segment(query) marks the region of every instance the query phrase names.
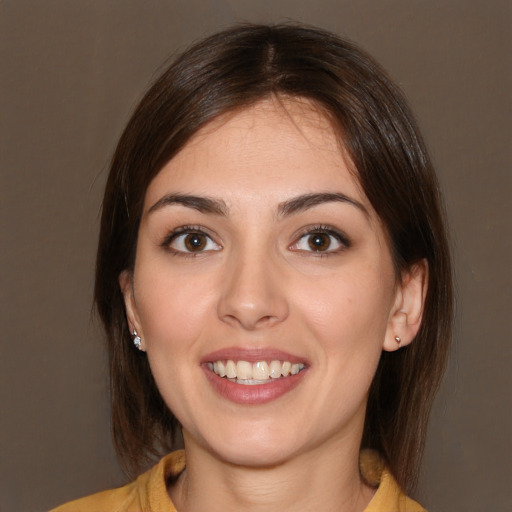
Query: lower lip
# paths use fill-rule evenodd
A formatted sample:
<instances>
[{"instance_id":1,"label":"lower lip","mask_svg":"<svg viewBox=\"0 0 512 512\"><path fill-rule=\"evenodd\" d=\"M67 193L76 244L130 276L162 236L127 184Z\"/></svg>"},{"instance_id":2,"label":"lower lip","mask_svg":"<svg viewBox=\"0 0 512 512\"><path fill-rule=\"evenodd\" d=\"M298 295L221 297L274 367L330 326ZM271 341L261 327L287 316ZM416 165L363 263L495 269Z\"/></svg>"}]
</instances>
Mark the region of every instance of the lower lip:
<instances>
[{"instance_id":1,"label":"lower lip","mask_svg":"<svg viewBox=\"0 0 512 512\"><path fill-rule=\"evenodd\" d=\"M216 392L225 398L235 403L251 405L267 403L277 399L295 388L301 381L305 375L307 370L305 369L294 375L269 381L269 383L253 385L238 384L227 379L220 377L210 370L207 365L202 365L203 370L210 383Z\"/></svg>"}]
</instances>

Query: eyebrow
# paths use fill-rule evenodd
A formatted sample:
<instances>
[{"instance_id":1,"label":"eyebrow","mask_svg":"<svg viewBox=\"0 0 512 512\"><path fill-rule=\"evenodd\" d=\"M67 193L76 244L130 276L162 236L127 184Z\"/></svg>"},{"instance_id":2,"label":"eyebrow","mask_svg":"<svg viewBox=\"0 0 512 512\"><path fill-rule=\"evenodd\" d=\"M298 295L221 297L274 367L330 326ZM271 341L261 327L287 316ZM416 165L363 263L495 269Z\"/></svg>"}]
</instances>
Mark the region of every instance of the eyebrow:
<instances>
[{"instance_id":1,"label":"eyebrow","mask_svg":"<svg viewBox=\"0 0 512 512\"><path fill-rule=\"evenodd\" d=\"M178 194L167 194L150 207L148 214L170 205L177 204L197 210L202 213L206 213L218 215L227 216L228 210L226 203L222 200L201 196Z\"/></svg>"},{"instance_id":2,"label":"eyebrow","mask_svg":"<svg viewBox=\"0 0 512 512\"><path fill-rule=\"evenodd\" d=\"M341 193L326 193L312 193L302 195L279 204L278 212L282 216L289 216L306 210L324 203L335 202L339 202L351 204L359 209L367 216L370 214L364 205L358 201Z\"/></svg>"},{"instance_id":3,"label":"eyebrow","mask_svg":"<svg viewBox=\"0 0 512 512\"><path fill-rule=\"evenodd\" d=\"M332 202L338 202L347 203L356 207L368 216L369 212L363 204L356 200L341 193L336 193L324 192L322 193L311 193L301 195L283 202L278 205L278 214L284 217L299 213L321 204ZM229 208L223 200L209 197L181 194L167 194L160 199L148 209L148 214L174 204L178 204L198 211L204 213L227 216L229 212Z\"/></svg>"}]
</instances>

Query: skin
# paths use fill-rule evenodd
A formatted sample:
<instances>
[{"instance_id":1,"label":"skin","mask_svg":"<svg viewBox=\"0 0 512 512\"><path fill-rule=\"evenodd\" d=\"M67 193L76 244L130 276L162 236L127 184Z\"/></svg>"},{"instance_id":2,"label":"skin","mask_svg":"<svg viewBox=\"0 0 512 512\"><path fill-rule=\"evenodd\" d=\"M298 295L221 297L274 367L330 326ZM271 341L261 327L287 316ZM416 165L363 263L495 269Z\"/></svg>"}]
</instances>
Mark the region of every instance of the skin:
<instances>
[{"instance_id":1,"label":"skin","mask_svg":"<svg viewBox=\"0 0 512 512\"><path fill-rule=\"evenodd\" d=\"M163 399L182 424L187 456L187 468L169 492L179 511L222 510L329 510L363 511L375 492L361 481L357 464L368 392L382 350L394 350L411 342L419 327L425 291L425 267L421 265L400 277L395 274L385 231L355 177L328 120L304 100L266 100L244 111L220 118L201 130L158 174L147 189L133 273L124 272L120 277L130 326L138 331ZM200 363L208 353L228 347L283 350L307 362L307 371L296 387L281 397L265 404L236 404L214 391ZM219 202L222 212L200 211L192 205L161 201L168 193L212 198ZM348 201L329 200L283 213L283 205L306 194L341 193ZM187 252L186 236L171 235L182 226L192 226L206 245L197 252ZM320 233L327 250L317 252L310 247L311 233Z\"/></svg>"}]
</instances>

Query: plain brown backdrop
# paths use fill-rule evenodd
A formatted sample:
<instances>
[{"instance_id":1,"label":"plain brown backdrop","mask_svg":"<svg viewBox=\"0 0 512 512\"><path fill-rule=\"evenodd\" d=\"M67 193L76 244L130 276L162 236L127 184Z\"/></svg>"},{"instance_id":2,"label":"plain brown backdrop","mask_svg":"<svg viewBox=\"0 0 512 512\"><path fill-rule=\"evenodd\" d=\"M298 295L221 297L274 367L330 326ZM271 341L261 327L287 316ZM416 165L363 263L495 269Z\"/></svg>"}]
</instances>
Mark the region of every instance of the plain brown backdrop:
<instances>
[{"instance_id":1,"label":"plain brown backdrop","mask_svg":"<svg viewBox=\"0 0 512 512\"><path fill-rule=\"evenodd\" d=\"M0 511L41 511L67 500L123 483L110 443L105 363L100 332L91 317L93 272L100 203L109 158L128 114L155 72L169 56L192 41L236 21L302 21L327 28L358 42L381 61L408 96L430 147L444 189L453 242L458 294L455 346L443 387L434 410L418 497L433 512L511 512L512 454L511 448L512 284L511 55L512 1L503 0L278 0L268 1L232 0L91 0L0 0L0 102L1 226Z\"/></svg>"}]
</instances>

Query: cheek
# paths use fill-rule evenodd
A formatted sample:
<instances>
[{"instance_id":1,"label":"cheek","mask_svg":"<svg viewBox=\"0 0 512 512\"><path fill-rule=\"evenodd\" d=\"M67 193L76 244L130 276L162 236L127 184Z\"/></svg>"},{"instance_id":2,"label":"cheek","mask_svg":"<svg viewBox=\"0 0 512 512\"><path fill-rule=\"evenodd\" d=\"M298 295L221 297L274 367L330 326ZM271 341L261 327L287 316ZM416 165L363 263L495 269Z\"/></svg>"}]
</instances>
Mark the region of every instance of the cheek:
<instances>
[{"instance_id":1,"label":"cheek","mask_svg":"<svg viewBox=\"0 0 512 512\"><path fill-rule=\"evenodd\" d=\"M139 273L136 268L135 293L137 304L137 308L149 352L156 350L160 352L166 350L173 351L188 347L200 336L208 318L214 310L213 286L208 286L208 280L200 280L197 276L174 272L167 265L154 261L152 265L141 264Z\"/></svg>"},{"instance_id":2,"label":"cheek","mask_svg":"<svg viewBox=\"0 0 512 512\"><path fill-rule=\"evenodd\" d=\"M199 282L184 275L170 272L166 265L143 265L135 283L136 287L137 307L145 338L147 355L156 384L166 404L182 422L192 415L190 408L194 406L185 399L193 383L191 369L197 366L198 348L212 313L212 297L204 285L198 293Z\"/></svg>"},{"instance_id":3,"label":"cheek","mask_svg":"<svg viewBox=\"0 0 512 512\"><path fill-rule=\"evenodd\" d=\"M317 339L321 340L329 351L342 352L353 351L355 357L359 353L362 357L367 353L364 349L365 345L373 351L380 351L386 330L393 293L393 279L387 273L373 271L344 273L317 281L316 285L309 288L309 294L297 293L293 296L298 297L297 308L301 310L309 328Z\"/></svg>"}]
</instances>

